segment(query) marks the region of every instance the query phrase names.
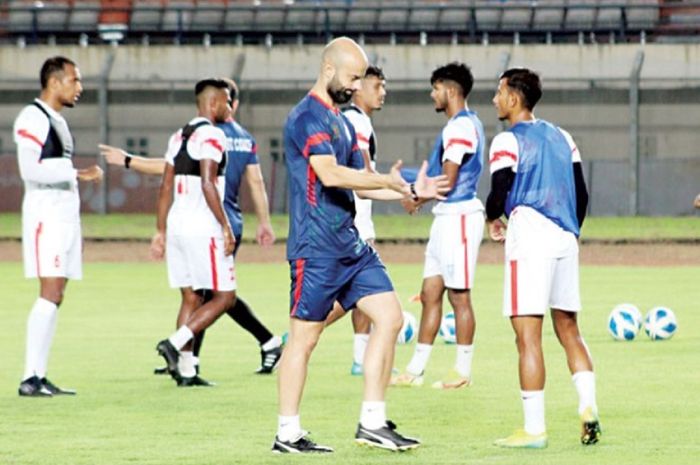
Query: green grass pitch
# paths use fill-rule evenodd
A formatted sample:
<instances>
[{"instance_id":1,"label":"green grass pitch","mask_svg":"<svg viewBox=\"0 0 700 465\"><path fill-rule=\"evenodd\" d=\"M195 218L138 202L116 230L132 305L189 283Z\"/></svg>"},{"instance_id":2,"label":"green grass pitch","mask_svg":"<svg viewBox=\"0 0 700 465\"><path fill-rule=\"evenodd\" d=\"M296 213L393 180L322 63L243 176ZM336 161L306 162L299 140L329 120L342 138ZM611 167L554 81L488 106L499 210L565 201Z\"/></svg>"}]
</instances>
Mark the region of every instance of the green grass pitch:
<instances>
[{"instance_id":1,"label":"green grass pitch","mask_svg":"<svg viewBox=\"0 0 700 465\"><path fill-rule=\"evenodd\" d=\"M426 375L426 387L388 390L388 414L406 433L423 438L424 447L401 455L356 447L352 441L360 408L361 380L349 376L352 341L350 322L347 318L328 330L313 357L302 409L302 424L320 442L334 446L337 453L327 457L276 457L269 451L276 427L276 378L252 375L260 359L254 340L224 316L209 332L202 355L203 375L219 383L216 388L179 389L168 379L151 375L153 367L162 364L153 347L173 330L179 294L167 288L164 264L86 264L84 281L70 283L60 317L48 374L58 384L79 389L76 398L20 399L15 391L22 375L26 318L37 291L37 282L23 279L20 263L0 263L4 289L0 330L0 464L103 465L313 463L364 464L696 464L700 453L697 430L700 425L700 314L697 310L700 267L658 268L583 267L581 276L584 307L581 324L596 364L603 437L598 446L580 446L576 395L561 351L547 320L545 354L547 365L546 414L550 447L539 451L509 451L492 447L491 442L522 425L513 338L509 322L500 316L502 273L501 266L480 266L473 296L478 320L472 387L454 392L437 392L428 385L449 369L454 359L454 347L437 342ZM288 269L284 264L239 264L239 289L263 320L278 334L286 329ZM614 342L606 332L606 316L615 303L635 302L643 311L659 303L673 308L679 320L679 331L670 341L652 342L643 333L633 342ZM389 270L406 309L419 316L419 306L407 301L418 289L421 273L420 265L389 265ZM411 345L398 347L396 366L403 369L413 351Z\"/></svg>"}]
</instances>

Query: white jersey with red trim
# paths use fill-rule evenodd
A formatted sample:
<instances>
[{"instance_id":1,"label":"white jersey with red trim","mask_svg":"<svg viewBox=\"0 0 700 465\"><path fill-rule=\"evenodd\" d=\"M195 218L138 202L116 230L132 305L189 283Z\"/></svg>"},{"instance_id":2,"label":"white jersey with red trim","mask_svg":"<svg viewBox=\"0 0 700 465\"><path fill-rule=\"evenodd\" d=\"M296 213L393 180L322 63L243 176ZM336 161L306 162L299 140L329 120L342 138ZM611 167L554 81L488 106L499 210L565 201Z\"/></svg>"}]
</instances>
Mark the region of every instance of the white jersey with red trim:
<instances>
[{"instance_id":1,"label":"white jersey with red trim","mask_svg":"<svg viewBox=\"0 0 700 465\"><path fill-rule=\"evenodd\" d=\"M358 148L363 152L368 154L370 166L372 170L376 169L375 153L376 151L376 139L370 117L358 107L353 105L342 112L352 124L355 130ZM363 199L354 194L355 208L355 214L354 223L362 239L366 241L376 239L376 234L372 218L372 199Z\"/></svg>"},{"instance_id":2,"label":"white jersey with red trim","mask_svg":"<svg viewBox=\"0 0 700 465\"><path fill-rule=\"evenodd\" d=\"M167 233L171 235L219 237L223 234L221 226L211 211L203 194L200 176L177 174L174 181L174 194L173 202L169 211L167 223ZM223 131L211 124L206 124L199 127L192 133L187 142L187 153L193 160L198 161L208 159L220 164L226 144L226 137ZM181 149L183 138L181 129L171 136L165 156L166 163L174 166L176 157ZM225 179L223 175L217 177L216 183L220 198L223 202L225 185ZM209 120L202 117L196 117L187 124L192 126Z\"/></svg>"},{"instance_id":3,"label":"white jersey with red trim","mask_svg":"<svg viewBox=\"0 0 700 465\"><path fill-rule=\"evenodd\" d=\"M39 99L35 99L35 103L24 107L14 121L13 134L16 145L20 175L24 183L25 190L22 210L24 220L52 221L68 223L79 223L80 202L78 189L77 172L72 163L73 147L73 140L66 121L61 115ZM52 130L62 146L54 149L62 152L46 158L45 148ZM36 106L41 105L42 110Z\"/></svg>"}]
</instances>

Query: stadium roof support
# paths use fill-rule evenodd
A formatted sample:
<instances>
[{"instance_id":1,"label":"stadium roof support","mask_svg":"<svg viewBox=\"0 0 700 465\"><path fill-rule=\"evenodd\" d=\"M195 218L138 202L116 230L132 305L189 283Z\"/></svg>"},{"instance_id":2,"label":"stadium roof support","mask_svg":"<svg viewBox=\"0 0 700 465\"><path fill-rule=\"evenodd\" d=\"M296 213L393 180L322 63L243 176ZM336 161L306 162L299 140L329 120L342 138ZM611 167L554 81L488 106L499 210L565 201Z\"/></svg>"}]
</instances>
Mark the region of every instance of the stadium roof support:
<instances>
[{"instance_id":1,"label":"stadium roof support","mask_svg":"<svg viewBox=\"0 0 700 465\"><path fill-rule=\"evenodd\" d=\"M640 76L644 61L644 50L638 50L635 56L630 74L629 100L630 118L630 136L629 159L630 164L629 175L629 188L630 214L637 217L639 211L639 182L640 134L639 127L640 123L639 118L640 111L639 96Z\"/></svg>"}]
</instances>

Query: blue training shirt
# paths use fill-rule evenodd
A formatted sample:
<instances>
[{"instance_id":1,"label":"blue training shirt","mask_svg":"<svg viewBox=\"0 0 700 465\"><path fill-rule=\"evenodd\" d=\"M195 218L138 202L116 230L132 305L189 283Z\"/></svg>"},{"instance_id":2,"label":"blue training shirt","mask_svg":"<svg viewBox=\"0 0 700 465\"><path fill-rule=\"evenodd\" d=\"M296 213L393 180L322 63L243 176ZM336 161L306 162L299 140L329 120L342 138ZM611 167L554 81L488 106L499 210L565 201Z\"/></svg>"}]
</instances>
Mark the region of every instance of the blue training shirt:
<instances>
[{"instance_id":1,"label":"blue training shirt","mask_svg":"<svg viewBox=\"0 0 700 465\"><path fill-rule=\"evenodd\" d=\"M516 136L519 152L517 170L513 184L507 198L505 212L508 217L515 207L521 205L533 208L562 228L578 237L580 233L576 212L576 195L572 164L571 148L561 131L555 126L545 120L538 120L530 123L517 123L508 130Z\"/></svg>"},{"instance_id":2,"label":"blue training shirt","mask_svg":"<svg viewBox=\"0 0 700 465\"><path fill-rule=\"evenodd\" d=\"M475 199L479 179L483 168L484 134L483 126L475 111L463 109L451 118L436 139L432 152L428 160L428 166L427 175L432 177L442 174L443 160L443 154L448 147L455 145L459 146L463 154L472 153L467 161L460 164L457 180L443 202L452 203ZM475 128L477 140L475 141L464 138L463 131L470 124L459 120L466 117ZM446 133L451 139L445 140ZM472 146L476 144L476 149Z\"/></svg>"},{"instance_id":3,"label":"blue training shirt","mask_svg":"<svg viewBox=\"0 0 700 465\"><path fill-rule=\"evenodd\" d=\"M352 189L324 187L311 167L309 159L315 155L331 155L336 157L337 164L355 169L362 169L365 163L357 144L353 126L338 109L328 105L313 93L308 93L289 113L284 129L284 147L289 186L289 231L287 245L287 260L303 258L339 258L359 256L367 246L360 238L354 223L355 206Z\"/></svg>"},{"instance_id":4,"label":"blue training shirt","mask_svg":"<svg viewBox=\"0 0 700 465\"><path fill-rule=\"evenodd\" d=\"M256 142L252 135L234 119L216 125L223 130L226 136L226 148L227 162L225 174L225 191L223 205L234 235L238 239L242 236L243 226L243 219L238 198L240 185L248 165L259 163Z\"/></svg>"}]
</instances>

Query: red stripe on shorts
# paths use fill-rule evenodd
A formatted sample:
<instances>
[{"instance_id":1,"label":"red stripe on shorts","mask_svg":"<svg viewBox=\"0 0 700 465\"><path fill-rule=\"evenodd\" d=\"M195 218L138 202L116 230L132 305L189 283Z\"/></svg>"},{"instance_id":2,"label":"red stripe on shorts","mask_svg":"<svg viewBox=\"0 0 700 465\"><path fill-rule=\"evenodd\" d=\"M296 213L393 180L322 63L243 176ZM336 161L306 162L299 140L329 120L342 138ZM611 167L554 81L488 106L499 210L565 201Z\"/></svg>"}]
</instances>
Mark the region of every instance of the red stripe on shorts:
<instances>
[{"instance_id":1,"label":"red stripe on shorts","mask_svg":"<svg viewBox=\"0 0 700 465\"><path fill-rule=\"evenodd\" d=\"M41 277L40 268L40 262L39 253L40 249L39 247L40 241L40 237L42 230L42 222L39 223L35 231L35 251L36 265L37 277Z\"/></svg>"},{"instance_id":2,"label":"red stripe on shorts","mask_svg":"<svg viewBox=\"0 0 700 465\"><path fill-rule=\"evenodd\" d=\"M211 236L210 246L209 244L210 259L212 278L212 291L218 291L218 277L216 263L216 249L215 238Z\"/></svg>"},{"instance_id":3,"label":"red stripe on shorts","mask_svg":"<svg viewBox=\"0 0 700 465\"><path fill-rule=\"evenodd\" d=\"M468 241L466 231L466 219L467 215L463 214L461 217L461 222L462 242L464 246L464 252L465 256L464 268L465 282L464 289L470 289L469 282L469 272Z\"/></svg>"},{"instance_id":4,"label":"red stripe on shorts","mask_svg":"<svg viewBox=\"0 0 700 465\"><path fill-rule=\"evenodd\" d=\"M304 271L305 259L297 259L295 262L295 280L294 299L294 303L290 315L295 317L296 312L301 296L303 279L304 275Z\"/></svg>"},{"instance_id":5,"label":"red stripe on shorts","mask_svg":"<svg viewBox=\"0 0 700 465\"><path fill-rule=\"evenodd\" d=\"M511 297L511 316L518 316L517 293L517 260L510 260L510 275Z\"/></svg>"}]
</instances>

